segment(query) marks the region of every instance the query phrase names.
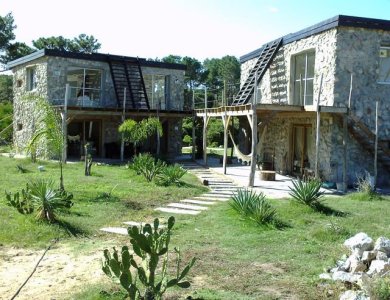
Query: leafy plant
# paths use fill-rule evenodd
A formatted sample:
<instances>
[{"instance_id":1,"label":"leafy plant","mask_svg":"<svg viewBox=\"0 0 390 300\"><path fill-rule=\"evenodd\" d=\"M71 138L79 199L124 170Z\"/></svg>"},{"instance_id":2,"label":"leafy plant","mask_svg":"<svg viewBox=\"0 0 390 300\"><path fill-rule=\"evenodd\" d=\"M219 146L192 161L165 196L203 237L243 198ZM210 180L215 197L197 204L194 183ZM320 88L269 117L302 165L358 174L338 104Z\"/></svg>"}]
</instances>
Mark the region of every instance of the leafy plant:
<instances>
[{"instance_id":1,"label":"leafy plant","mask_svg":"<svg viewBox=\"0 0 390 300\"><path fill-rule=\"evenodd\" d=\"M162 126L160 122L157 118L150 117L139 122L132 119L127 119L119 126L118 130L122 135L123 140L129 143L133 143L134 147L134 153L136 156L136 150L137 146L145 141L149 137L155 133L158 132L160 136L163 134Z\"/></svg>"},{"instance_id":2,"label":"leafy plant","mask_svg":"<svg viewBox=\"0 0 390 300\"><path fill-rule=\"evenodd\" d=\"M162 169L160 173L156 175L156 182L158 185L165 186L169 186L174 184L178 185L180 184L180 180L187 172L186 170L182 168L182 166L178 164L173 164L175 165L170 165L163 168Z\"/></svg>"},{"instance_id":3,"label":"leafy plant","mask_svg":"<svg viewBox=\"0 0 390 300\"><path fill-rule=\"evenodd\" d=\"M357 193L352 197L356 199L364 201L367 200L369 201L374 200L380 200L382 199L379 193L376 192L375 188L372 184L370 178L371 178L370 174L367 172L362 176L357 176L357 182L356 184L358 193Z\"/></svg>"},{"instance_id":4,"label":"leafy plant","mask_svg":"<svg viewBox=\"0 0 390 300\"><path fill-rule=\"evenodd\" d=\"M52 222L56 220L56 211L63 209L69 209L73 204L72 199L73 195L63 190L55 190L53 187L53 181L40 179L27 184L26 185L26 189L21 189L23 190L12 195L11 193L6 192L6 196L7 204L16 208L21 214L29 214L36 211L36 219L45 220Z\"/></svg>"},{"instance_id":5,"label":"leafy plant","mask_svg":"<svg viewBox=\"0 0 390 300\"><path fill-rule=\"evenodd\" d=\"M119 253L114 247L112 255L108 249L104 249L104 259L102 269L107 276L118 279L121 285L127 292L130 299L153 299L160 300L167 289L176 286L183 288L189 288L190 282L183 280L195 263L196 259L194 257L181 271L181 254L178 248L173 249L177 255L176 266L176 274L172 279L168 279L168 256L171 231L174 225L175 221L174 217L170 217L166 228L159 228L159 219L155 219L153 225L147 224L139 229L137 226L129 227L128 232L134 254L130 254L129 248L124 245ZM157 270L159 266L160 259L162 258L161 275L157 277ZM141 259L141 264L137 258Z\"/></svg>"},{"instance_id":6,"label":"leafy plant","mask_svg":"<svg viewBox=\"0 0 390 300\"><path fill-rule=\"evenodd\" d=\"M368 285L367 287L370 297L370 299L377 300L385 300L390 299L390 279L389 274L384 275L386 276L374 278L368 281Z\"/></svg>"},{"instance_id":7,"label":"leafy plant","mask_svg":"<svg viewBox=\"0 0 390 300\"><path fill-rule=\"evenodd\" d=\"M240 189L233 195L232 199L229 203L232 208L244 216L248 217L254 221L259 224L268 224L274 222L276 219L276 211L268 201L263 193L258 194L251 190L245 189L244 190Z\"/></svg>"},{"instance_id":8,"label":"leafy plant","mask_svg":"<svg viewBox=\"0 0 390 300\"><path fill-rule=\"evenodd\" d=\"M16 192L16 193L12 195L11 193L6 192L6 197L7 205L14 207L18 210L19 213L24 214L28 214L32 213L34 209L30 193L29 184L28 186L27 184L26 189L22 189L21 192Z\"/></svg>"},{"instance_id":9,"label":"leafy plant","mask_svg":"<svg viewBox=\"0 0 390 300\"><path fill-rule=\"evenodd\" d=\"M132 163L131 168L136 171L137 175L141 175L149 182L151 182L156 176L162 172L162 170L166 168L166 163L158 159L156 159L151 155L147 153L148 154L138 154L140 155L134 157Z\"/></svg>"},{"instance_id":10,"label":"leafy plant","mask_svg":"<svg viewBox=\"0 0 390 300\"><path fill-rule=\"evenodd\" d=\"M18 172L23 173L27 173L30 171L21 165L19 164L18 163L17 168Z\"/></svg>"},{"instance_id":11,"label":"leafy plant","mask_svg":"<svg viewBox=\"0 0 390 300\"><path fill-rule=\"evenodd\" d=\"M291 192L288 193L293 197L293 199L299 203L307 205L314 209L320 208L320 202L322 195L323 197L324 192L320 191L321 187L321 182L317 180L313 180L303 181L299 179L292 181L293 187L289 187Z\"/></svg>"}]
</instances>

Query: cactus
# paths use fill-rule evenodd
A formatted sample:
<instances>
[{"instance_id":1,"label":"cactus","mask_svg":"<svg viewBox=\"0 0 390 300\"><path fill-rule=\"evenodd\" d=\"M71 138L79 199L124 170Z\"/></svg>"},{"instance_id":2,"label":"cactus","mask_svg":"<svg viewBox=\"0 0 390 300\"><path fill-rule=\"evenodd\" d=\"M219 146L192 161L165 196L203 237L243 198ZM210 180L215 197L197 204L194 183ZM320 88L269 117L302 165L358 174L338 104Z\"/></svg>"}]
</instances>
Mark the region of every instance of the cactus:
<instances>
[{"instance_id":1,"label":"cactus","mask_svg":"<svg viewBox=\"0 0 390 300\"><path fill-rule=\"evenodd\" d=\"M7 205L15 207L18 211L19 213L24 214L28 214L32 213L34 209L30 194L29 186L27 183L26 188L27 189L22 189L21 192L17 192L14 194L10 193L6 191L6 195Z\"/></svg>"},{"instance_id":2,"label":"cactus","mask_svg":"<svg viewBox=\"0 0 390 300\"><path fill-rule=\"evenodd\" d=\"M128 246L123 246L120 255L114 247L112 255L108 249L104 249L104 257L102 269L105 274L110 277L119 279L120 284L127 292L130 299L159 300L168 288L175 286L186 288L190 287L190 282L183 280L195 263L196 259L194 257L180 272L181 258L181 251L177 248L173 248L177 256L175 277L169 280L167 273L169 245L171 234L171 230L176 220L171 216L168 220L168 224L167 228L159 228L159 220L156 218L153 223L153 228L151 224L147 224L139 229L136 225L128 228L128 232L133 250L134 254L141 259L141 263L137 262L129 251ZM161 258L162 260L162 268L161 275L156 278L156 272Z\"/></svg>"}]
</instances>

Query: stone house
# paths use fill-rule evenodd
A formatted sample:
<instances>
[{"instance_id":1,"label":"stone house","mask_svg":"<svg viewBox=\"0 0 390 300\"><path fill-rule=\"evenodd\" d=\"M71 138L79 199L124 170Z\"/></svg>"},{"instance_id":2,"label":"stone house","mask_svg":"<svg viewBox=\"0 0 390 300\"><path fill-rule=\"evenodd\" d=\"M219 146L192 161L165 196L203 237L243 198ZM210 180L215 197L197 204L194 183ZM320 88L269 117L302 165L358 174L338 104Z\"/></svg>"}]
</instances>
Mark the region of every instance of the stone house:
<instances>
[{"instance_id":1,"label":"stone house","mask_svg":"<svg viewBox=\"0 0 390 300\"><path fill-rule=\"evenodd\" d=\"M373 176L377 170L377 184L388 184L390 180L389 174L390 166L390 21L340 15L265 44L260 48L240 57L241 69L241 89L230 106L213 109L208 109L207 113L201 110L197 111L197 116L203 117L218 116L223 119L227 116L240 116L241 136L237 137L242 153L249 153L252 149L256 149L258 161L265 163L277 172L299 176L317 174L322 180L338 183L353 184L359 176L369 173ZM251 146L251 128L247 121L251 119L252 103L255 107L257 120L257 147ZM375 125L378 124L378 135L377 167L375 168L374 157ZM376 101L379 105L378 122L376 122Z\"/></svg>"},{"instance_id":2,"label":"stone house","mask_svg":"<svg viewBox=\"0 0 390 300\"><path fill-rule=\"evenodd\" d=\"M44 97L62 112L67 111L67 157L79 158L83 156L84 146L87 142L91 145L91 150L94 157L107 158L119 158L120 150L120 137L118 133L118 127L122 121L123 111L126 119L131 118L137 120L151 116L158 116L163 126L163 135L160 141L161 154L169 157L173 157L181 153L181 126L182 118L190 113L184 105L184 65L149 61L145 59L97 53L89 54L44 49L8 63L8 68L13 71L14 81L14 146L20 152L24 150L35 129L34 118L34 104L23 100L26 96L35 95ZM146 151L156 151L157 138L151 138L144 147ZM125 153L127 157L132 154L132 149L126 146Z\"/></svg>"}]
</instances>

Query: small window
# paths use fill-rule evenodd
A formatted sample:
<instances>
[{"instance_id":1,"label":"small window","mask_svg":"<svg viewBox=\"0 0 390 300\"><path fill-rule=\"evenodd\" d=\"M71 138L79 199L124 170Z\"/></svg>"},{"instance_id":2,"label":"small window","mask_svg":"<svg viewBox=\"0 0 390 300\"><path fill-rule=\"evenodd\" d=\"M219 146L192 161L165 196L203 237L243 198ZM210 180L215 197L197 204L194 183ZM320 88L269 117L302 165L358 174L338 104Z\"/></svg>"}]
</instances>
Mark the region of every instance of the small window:
<instances>
[{"instance_id":1,"label":"small window","mask_svg":"<svg viewBox=\"0 0 390 300\"><path fill-rule=\"evenodd\" d=\"M313 85L314 77L315 51L309 51L293 56L292 61L292 65L293 99L293 105L313 105Z\"/></svg>"},{"instance_id":2,"label":"small window","mask_svg":"<svg viewBox=\"0 0 390 300\"><path fill-rule=\"evenodd\" d=\"M378 81L379 83L390 84L390 46L388 47L382 47L384 46L380 47L379 56L379 77Z\"/></svg>"},{"instance_id":3,"label":"small window","mask_svg":"<svg viewBox=\"0 0 390 300\"><path fill-rule=\"evenodd\" d=\"M34 68L28 68L27 71L27 90L29 91L33 90L37 88L37 74L35 66Z\"/></svg>"},{"instance_id":4,"label":"small window","mask_svg":"<svg viewBox=\"0 0 390 300\"><path fill-rule=\"evenodd\" d=\"M22 123L17 123L17 131L21 131L23 128L23 127Z\"/></svg>"},{"instance_id":5,"label":"small window","mask_svg":"<svg viewBox=\"0 0 390 300\"><path fill-rule=\"evenodd\" d=\"M17 86L18 88L22 87L23 81L19 79L18 81L17 79Z\"/></svg>"}]
</instances>

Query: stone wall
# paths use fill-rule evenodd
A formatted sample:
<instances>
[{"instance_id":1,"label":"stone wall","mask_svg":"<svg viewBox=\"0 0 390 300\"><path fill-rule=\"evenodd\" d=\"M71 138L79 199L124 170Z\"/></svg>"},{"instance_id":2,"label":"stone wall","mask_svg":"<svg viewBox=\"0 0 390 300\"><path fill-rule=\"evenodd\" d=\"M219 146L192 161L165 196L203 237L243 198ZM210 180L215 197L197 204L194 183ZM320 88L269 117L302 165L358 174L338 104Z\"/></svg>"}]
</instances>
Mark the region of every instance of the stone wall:
<instances>
[{"instance_id":1,"label":"stone wall","mask_svg":"<svg viewBox=\"0 0 390 300\"><path fill-rule=\"evenodd\" d=\"M13 87L14 96L13 107L14 111L13 118L13 143L16 151L20 153L25 153L27 145L38 125L39 112L36 108L37 97L47 97L47 58L42 58L35 61L18 66L13 70L14 74ZM28 73L31 68L35 68L37 84L35 89L29 90L28 85ZM38 147L37 151L39 155L46 156L45 145L41 143Z\"/></svg>"},{"instance_id":2,"label":"stone wall","mask_svg":"<svg viewBox=\"0 0 390 300\"><path fill-rule=\"evenodd\" d=\"M269 69L265 73L259 87L258 99L257 103L267 103L292 104L292 81L291 74L292 57L297 54L310 50L315 50L315 66L314 91L315 103L318 94L320 83L320 76L323 75L323 80L320 104L331 106L333 105L334 81L334 76L336 65L336 43L337 33L336 29L332 29L325 32L314 35L307 38L296 41L283 46L279 50ZM244 62L241 66L241 85L244 83L255 63L257 58Z\"/></svg>"},{"instance_id":3,"label":"stone wall","mask_svg":"<svg viewBox=\"0 0 390 300\"><path fill-rule=\"evenodd\" d=\"M386 43L387 46L390 42L390 32L381 30L372 30L357 28L342 27L338 29L336 60L337 66L335 74L335 90L334 97L335 106L347 106L348 104L351 71L353 74L353 86L351 102L351 111L358 117L374 132L375 128L375 101L379 101L380 105L379 118L379 140L390 140L390 84L378 84L379 64L379 51L381 44Z\"/></svg>"},{"instance_id":4,"label":"stone wall","mask_svg":"<svg viewBox=\"0 0 390 300\"><path fill-rule=\"evenodd\" d=\"M182 146L182 119L176 118L172 118L167 120L168 124L168 144L166 156L167 154L168 158L173 158L181 154Z\"/></svg>"}]
</instances>

